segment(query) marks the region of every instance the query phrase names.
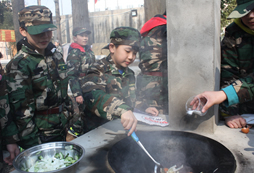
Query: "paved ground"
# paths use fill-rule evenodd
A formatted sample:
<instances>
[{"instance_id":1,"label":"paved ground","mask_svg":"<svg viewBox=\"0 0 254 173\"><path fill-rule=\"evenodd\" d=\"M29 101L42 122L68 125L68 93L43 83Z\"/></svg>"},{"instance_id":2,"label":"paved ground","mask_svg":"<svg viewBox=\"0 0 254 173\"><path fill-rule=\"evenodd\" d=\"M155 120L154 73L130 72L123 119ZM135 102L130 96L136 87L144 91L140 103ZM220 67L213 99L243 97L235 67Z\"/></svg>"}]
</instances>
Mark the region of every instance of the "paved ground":
<instances>
[{"instance_id":1,"label":"paved ground","mask_svg":"<svg viewBox=\"0 0 254 173\"><path fill-rule=\"evenodd\" d=\"M9 173L14 170L15 170L13 166L10 166L6 164L4 164L4 168L1 173Z\"/></svg>"}]
</instances>

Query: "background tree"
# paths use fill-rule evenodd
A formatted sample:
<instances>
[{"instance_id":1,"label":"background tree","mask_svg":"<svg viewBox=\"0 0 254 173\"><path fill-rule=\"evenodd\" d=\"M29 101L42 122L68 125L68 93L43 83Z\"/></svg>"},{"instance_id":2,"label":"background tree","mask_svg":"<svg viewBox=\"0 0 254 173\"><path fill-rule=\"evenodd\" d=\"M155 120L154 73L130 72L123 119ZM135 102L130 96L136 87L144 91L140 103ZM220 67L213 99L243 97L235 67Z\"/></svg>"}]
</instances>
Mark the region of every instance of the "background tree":
<instances>
[{"instance_id":1,"label":"background tree","mask_svg":"<svg viewBox=\"0 0 254 173\"><path fill-rule=\"evenodd\" d=\"M166 10L166 0L146 0L144 1L145 15L145 22L152 18L153 17L158 14L163 14Z\"/></svg>"},{"instance_id":2,"label":"background tree","mask_svg":"<svg viewBox=\"0 0 254 173\"><path fill-rule=\"evenodd\" d=\"M4 29L13 30L14 28L12 15L13 15L12 11L12 7L10 3L6 1L2 1L4 2L0 2L0 29Z\"/></svg>"},{"instance_id":3,"label":"background tree","mask_svg":"<svg viewBox=\"0 0 254 173\"><path fill-rule=\"evenodd\" d=\"M59 6L59 0L54 0L55 4L55 11L56 19L57 33L57 41L58 39L61 44L62 44L61 29L61 20Z\"/></svg>"},{"instance_id":4,"label":"background tree","mask_svg":"<svg viewBox=\"0 0 254 173\"><path fill-rule=\"evenodd\" d=\"M73 28L78 27L82 27L86 28L91 31L92 31L91 29L89 17L88 6L88 0L72 0L72 14L73 24ZM91 37L92 33L89 38L89 39L88 43L91 44L93 43L93 38Z\"/></svg>"},{"instance_id":5,"label":"background tree","mask_svg":"<svg viewBox=\"0 0 254 173\"><path fill-rule=\"evenodd\" d=\"M19 11L25 7L24 2L24 0L11 0L12 4L13 14L13 21L15 33L16 41L17 42L23 38L23 37L19 32L19 26L18 15Z\"/></svg>"},{"instance_id":6,"label":"background tree","mask_svg":"<svg viewBox=\"0 0 254 173\"><path fill-rule=\"evenodd\" d=\"M229 15L233 10L236 6L236 0L221 0L221 31L224 32L225 27L234 21L232 20L234 19L227 19L227 18Z\"/></svg>"},{"instance_id":7,"label":"background tree","mask_svg":"<svg viewBox=\"0 0 254 173\"><path fill-rule=\"evenodd\" d=\"M9 1L3 1L1 2L0 3L0 29L13 30L14 30L13 17L12 5L11 4ZM16 53L15 49L15 42L8 42L10 43L5 43L5 45L7 48L8 55L10 55L12 59L14 53Z\"/></svg>"}]
</instances>

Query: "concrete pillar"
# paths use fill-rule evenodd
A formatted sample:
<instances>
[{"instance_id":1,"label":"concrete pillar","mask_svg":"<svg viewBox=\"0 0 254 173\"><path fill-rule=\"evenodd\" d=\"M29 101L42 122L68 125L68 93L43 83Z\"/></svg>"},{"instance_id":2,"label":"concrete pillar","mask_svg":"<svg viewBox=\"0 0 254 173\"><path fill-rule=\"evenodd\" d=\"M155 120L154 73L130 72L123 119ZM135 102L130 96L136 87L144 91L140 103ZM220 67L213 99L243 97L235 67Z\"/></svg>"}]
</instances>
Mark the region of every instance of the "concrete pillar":
<instances>
[{"instance_id":1,"label":"concrete pillar","mask_svg":"<svg viewBox=\"0 0 254 173\"><path fill-rule=\"evenodd\" d=\"M167 21L168 55L168 64L169 112L169 118L170 126L176 129L185 130L191 130L213 133L215 129L218 115L218 106L212 107L205 116L189 117L186 116L185 104L188 98L207 90L219 90L220 68L220 0L167 0Z\"/></svg>"}]
</instances>

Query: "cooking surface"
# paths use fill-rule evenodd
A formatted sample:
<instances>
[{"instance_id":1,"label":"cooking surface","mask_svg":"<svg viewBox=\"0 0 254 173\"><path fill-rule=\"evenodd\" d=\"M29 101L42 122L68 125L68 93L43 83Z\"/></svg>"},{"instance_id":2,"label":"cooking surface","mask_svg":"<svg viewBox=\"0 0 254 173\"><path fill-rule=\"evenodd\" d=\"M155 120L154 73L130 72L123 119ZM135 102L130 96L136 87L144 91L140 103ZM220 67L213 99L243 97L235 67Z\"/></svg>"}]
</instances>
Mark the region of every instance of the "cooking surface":
<instances>
[{"instance_id":1,"label":"cooking surface","mask_svg":"<svg viewBox=\"0 0 254 173\"><path fill-rule=\"evenodd\" d=\"M184 168L179 172L211 173L215 172L228 173L233 173L235 170L235 159L231 152L225 147L216 141L212 139L199 135L187 132L173 131L158 131L154 132L150 131L138 131L136 132L144 146L153 157L164 166L168 168L177 165L177 167L184 166ZM152 161L137 144L131 137L127 137L113 145L108 154L108 160L111 167L118 173L132 173L137 172L154 173L154 164Z\"/></svg>"},{"instance_id":2,"label":"cooking surface","mask_svg":"<svg viewBox=\"0 0 254 173\"><path fill-rule=\"evenodd\" d=\"M117 142L126 137L125 131L123 129L120 120L115 120L105 124L98 128L93 130L82 136L72 141L72 142L80 144L84 147L86 152L84 157L79 164L77 173L110 173L111 171L108 167L107 159L107 154L111 147ZM230 150L235 157L236 163L237 165L235 173L252 173L254 169L254 155L252 154L254 151L254 128L250 129L250 131L247 135L240 132L242 129L230 129L222 123L217 126L214 134L200 134L206 136L215 140L222 144ZM171 130L170 125L166 127L152 126L147 125L140 122L137 127L137 134L139 130L146 131L160 131ZM16 170L11 173L18 173Z\"/></svg>"}]
</instances>

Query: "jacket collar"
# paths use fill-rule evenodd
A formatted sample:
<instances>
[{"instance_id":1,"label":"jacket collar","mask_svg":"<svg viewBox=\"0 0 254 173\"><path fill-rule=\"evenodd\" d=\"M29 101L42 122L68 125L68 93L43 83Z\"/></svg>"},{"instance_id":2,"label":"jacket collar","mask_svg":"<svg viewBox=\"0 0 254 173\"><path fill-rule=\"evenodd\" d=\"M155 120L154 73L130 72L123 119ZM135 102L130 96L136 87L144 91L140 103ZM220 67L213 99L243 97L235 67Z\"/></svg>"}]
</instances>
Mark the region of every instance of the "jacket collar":
<instances>
[{"instance_id":1,"label":"jacket collar","mask_svg":"<svg viewBox=\"0 0 254 173\"><path fill-rule=\"evenodd\" d=\"M109 71L110 70L112 74L116 74L123 75L121 74L127 75L132 73L132 70L127 67L125 69L124 67L120 70L123 70L123 73L122 74L120 73L118 68L116 66L110 54L106 57L106 61L109 62L109 69L110 67Z\"/></svg>"},{"instance_id":2,"label":"jacket collar","mask_svg":"<svg viewBox=\"0 0 254 173\"><path fill-rule=\"evenodd\" d=\"M234 19L234 22L243 30L247 33L253 35L254 35L254 30L252 30L244 25L241 20L240 18L236 18L238 19Z\"/></svg>"},{"instance_id":3,"label":"jacket collar","mask_svg":"<svg viewBox=\"0 0 254 173\"><path fill-rule=\"evenodd\" d=\"M26 37L24 37L24 38L20 40L17 44L17 50L20 51L18 50L23 49L21 50L29 54L40 55L33 46L29 44ZM45 51L45 56L52 56L56 49L55 45L51 42L50 42L46 48Z\"/></svg>"},{"instance_id":4,"label":"jacket collar","mask_svg":"<svg viewBox=\"0 0 254 173\"><path fill-rule=\"evenodd\" d=\"M69 52L73 49L78 49L82 52L86 52L90 47L91 46L87 45L83 47L78 44L74 42L75 43L71 43L69 50Z\"/></svg>"}]
</instances>

